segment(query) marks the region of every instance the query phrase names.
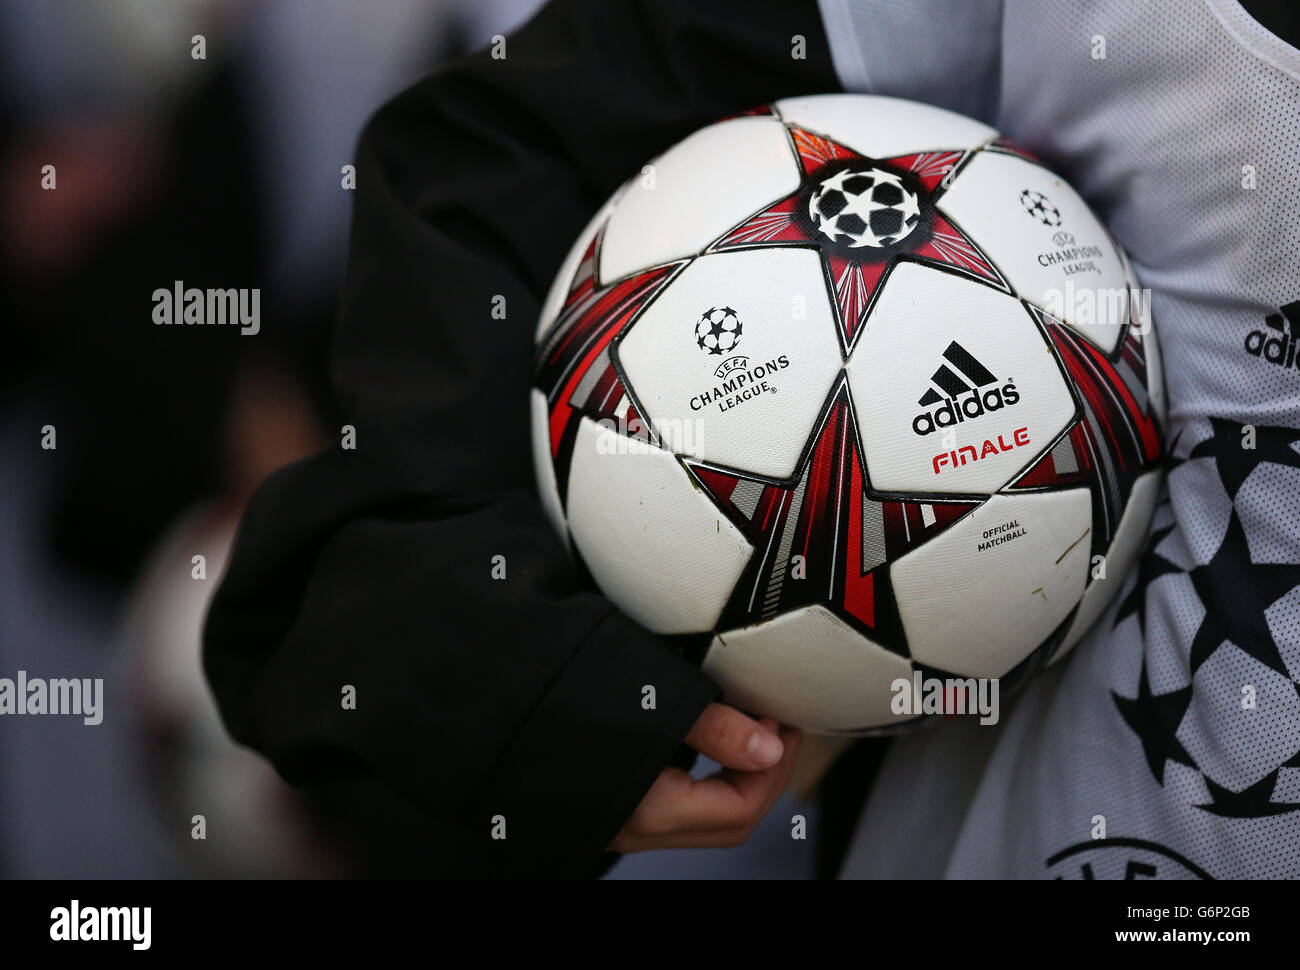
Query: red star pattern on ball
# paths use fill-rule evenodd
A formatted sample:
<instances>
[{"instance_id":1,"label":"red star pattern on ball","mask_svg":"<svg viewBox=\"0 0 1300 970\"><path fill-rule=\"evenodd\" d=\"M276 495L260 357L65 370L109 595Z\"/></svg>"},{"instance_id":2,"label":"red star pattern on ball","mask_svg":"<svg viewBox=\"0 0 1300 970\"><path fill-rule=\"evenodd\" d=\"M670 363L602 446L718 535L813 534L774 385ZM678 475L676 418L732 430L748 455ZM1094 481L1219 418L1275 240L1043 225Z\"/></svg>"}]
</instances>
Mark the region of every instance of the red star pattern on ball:
<instances>
[{"instance_id":1,"label":"red star pattern on ball","mask_svg":"<svg viewBox=\"0 0 1300 970\"><path fill-rule=\"evenodd\" d=\"M874 500L868 496L857 428L845 380L840 378L792 482L777 483L687 458L679 459L699 485L747 538L755 550L718 623L718 629L737 629L803 606L823 604L880 646L907 657L905 638L890 579L889 563L941 533L978 505L967 501L925 501Z\"/></svg>"},{"instance_id":2,"label":"red star pattern on ball","mask_svg":"<svg viewBox=\"0 0 1300 970\"><path fill-rule=\"evenodd\" d=\"M610 356L611 342L639 310L668 283L682 262L660 265L603 286L598 283L596 270L603 229L591 240L578 267L557 320L538 352L535 386L546 390L549 419L549 443L560 488L563 495L581 416L612 419L623 434L651 441L650 426L636 408Z\"/></svg>"},{"instance_id":3,"label":"red star pattern on ball","mask_svg":"<svg viewBox=\"0 0 1300 970\"><path fill-rule=\"evenodd\" d=\"M799 187L792 193L764 208L727 232L710 247L711 252L753 246L794 245L818 247L822 252L829 280L833 288L842 345L846 353L850 350L888 273L899 259L922 261L947 268L1009 293L1011 289L999 270L939 206L948 174L957 170L969 155L967 151L939 150L880 159L869 158L837 142L793 125L786 125L804 176ZM924 201L931 214L924 226L906 236L896 247L856 252L829 242L821 235L807 211L809 197L829 167L840 168L858 163L905 176L926 194Z\"/></svg>"},{"instance_id":4,"label":"red star pattern on ball","mask_svg":"<svg viewBox=\"0 0 1300 970\"><path fill-rule=\"evenodd\" d=\"M1080 413L1064 435L1006 489L1010 492L1071 487L1086 483L1092 490L1094 527L1091 540L1094 555L1104 553L1113 539L1135 480L1158 463L1162 452L1161 432L1152 414L1148 396L1147 345L1132 305L1131 324L1113 355L1108 356L1072 328L1036 308L1029 308L1052 342L1079 395Z\"/></svg>"}]
</instances>

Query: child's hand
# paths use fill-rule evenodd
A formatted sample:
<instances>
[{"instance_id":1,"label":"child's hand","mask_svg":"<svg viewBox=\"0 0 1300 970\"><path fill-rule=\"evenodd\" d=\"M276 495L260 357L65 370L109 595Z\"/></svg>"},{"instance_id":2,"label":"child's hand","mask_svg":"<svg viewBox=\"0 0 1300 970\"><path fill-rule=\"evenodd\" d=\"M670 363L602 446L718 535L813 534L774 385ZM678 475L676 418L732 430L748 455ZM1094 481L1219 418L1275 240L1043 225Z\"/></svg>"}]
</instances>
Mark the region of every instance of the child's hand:
<instances>
[{"instance_id":1,"label":"child's hand","mask_svg":"<svg viewBox=\"0 0 1300 970\"><path fill-rule=\"evenodd\" d=\"M672 767L663 770L611 845L612 850L625 853L654 849L728 847L741 845L788 785L801 735L796 728L780 728L775 719L765 718L759 722L724 704L710 703L685 739L689 746L722 765L724 769L703 780L696 780L683 770Z\"/></svg>"}]
</instances>

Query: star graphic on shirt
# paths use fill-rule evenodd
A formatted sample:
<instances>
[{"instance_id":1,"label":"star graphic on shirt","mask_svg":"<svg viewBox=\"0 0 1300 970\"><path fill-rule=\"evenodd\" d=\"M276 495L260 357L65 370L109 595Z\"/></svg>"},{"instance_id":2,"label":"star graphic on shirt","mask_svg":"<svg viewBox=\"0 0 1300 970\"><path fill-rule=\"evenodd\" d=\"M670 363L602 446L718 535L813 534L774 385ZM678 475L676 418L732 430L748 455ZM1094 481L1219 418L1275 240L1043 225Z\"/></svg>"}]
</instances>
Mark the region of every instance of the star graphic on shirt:
<instances>
[{"instance_id":1,"label":"star graphic on shirt","mask_svg":"<svg viewBox=\"0 0 1300 970\"><path fill-rule=\"evenodd\" d=\"M1255 427L1255 447L1249 449L1243 445L1245 424L1220 418L1210 418L1213 434L1192 448L1187 458L1213 457L1228 497L1234 499L1243 482L1260 463L1268 462L1300 468L1300 454L1292 446L1300 440L1300 430L1274 426Z\"/></svg>"},{"instance_id":2,"label":"star graphic on shirt","mask_svg":"<svg viewBox=\"0 0 1300 970\"><path fill-rule=\"evenodd\" d=\"M1300 564L1256 562L1252 557L1241 517L1234 503L1221 541L1210 560L1187 571L1155 551L1174 525L1153 532L1137 571L1137 583L1117 608L1115 625L1136 613L1144 639L1147 632L1147 598L1152 583L1167 574L1186 574L1205 612L1188 647L1188 664L1193 675L1224 643L1230 643L1291 682L1300 695L1300 684L1287 668L1268 622L1267 610L1300 584ZM1111 691L1120 715L1137 736L1153 776L1163 786L1166 763L1171 760L1200 770L1211 800L1197 807L1216 815L1239 818L1268 816L1300 809L1300 802L1271 802L1282 767L1300 768L1299 754L1240 792L1230 791L1209 778L1177 739L1176 732L1194 701L1192 685L1164 694L1152 694L1144 658L1137 698L1130 699ZM1234 501L1244 481L1263 461L1300 468L1300 456L1291 446L1300 440L1300 430L1272 426L1255 428L1255 448L1243 448L1243 424L1232 420L1211 418L1212 435L1192 448L1185 459L1214 458L1224 492Z\"/></svg>"},{"instance_id":3,"label":"star graphic on shirt","mask_svg":"<svg viewBox=\"0 0 1300 970\"><path fill-rule=\"evenodd\" d=\"M1121 603L1112 625L1117 626L1126 618L1136 613L1138 617L1140 631L1145 637L1146 629L1146 593L1149 586L1163 575L1183 572L1179 566L1154 551L1168 534L1173 531L1175 526L1171 525L1152 533L1149 541L1147 554L1142 557L1139 563L1137 573L1137 581L1134 587Z\"/></svg>"},{"instance_id":4,"label":"star graphic on shirt","mask_svg":"<svg viewBox=\"0 0 1300 970\"><path fill-rule=\"evenodd\" d=\"M1265 610L1300 583L1300 565L1252 563L1240 517L1234 508L1222 543L1210 561L1191 570L1189 574L1197 594L1205 608L1205 614L1193 640L1190 651L1190 668L1194 673L1223 642L1229 640L1249 655L1285 677L1290 676L1268 624Z\"/></svg>"},{"instance_id":5,"label":"star graphic on shirt","mask_svg":"<svg viewBox=\"0 0 1300 970\"><path fill-rule=\"evenodd\" d=\"M1194 761L1175 735L1192 699L1192 685L1163 694L1154 694L1151 689L1145 658L1139 680L1138 697L1130 700L1112 690L1112 696L1122 717L1138 736L1150 769L1158 782L1163 786L1165 764L1168 759L1195 768Z\"/></svg>"},{"instance_id":6,"label":"star graphic on shirt","mask_svg":"<svg viewBox=\"0 0 1300 970\"><path fill-rule=\"evenodd\" d=\"M1215 815L1233 818L1254 818L1285 813L1300 808L1300 802L1275 802L1271 800L1280 771L1280 766L1253 784L1239 792L1234 792L1219 785L1206 776L1205 781L1211 797L1211 803L1195 806Z\"/></svg>"}]
</instances>

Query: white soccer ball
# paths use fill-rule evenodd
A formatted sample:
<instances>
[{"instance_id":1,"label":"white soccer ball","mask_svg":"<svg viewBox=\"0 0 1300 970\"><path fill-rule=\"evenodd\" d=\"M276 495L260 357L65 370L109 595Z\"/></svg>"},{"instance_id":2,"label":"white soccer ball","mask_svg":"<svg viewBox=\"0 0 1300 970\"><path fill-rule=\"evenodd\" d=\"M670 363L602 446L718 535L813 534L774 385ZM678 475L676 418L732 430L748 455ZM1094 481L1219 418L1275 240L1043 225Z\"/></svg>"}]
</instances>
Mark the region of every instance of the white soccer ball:
<instances>
[{"instance_id":1,"label":"white soccer ball","mask_svg":"<svg viewBox=\"0 0 1300 970\"><path fill-rule=\"evenodd\" d=\"M981 680L998 680L1000 697L1073 646L1117 592L1138 553L1156 501L1166 414L1158 348L1126 256L1081 198L1051 170L982 123L925 105L881 97L830 95L785 100L700 130L657 158L655 185L630 181L600 210L567 257L540 315L532 416L539 494L551 519L607 597L657 634L708 634L701 663L736 705L812 731L882 733L975 707Z\"/></svg>"}]
</instances>

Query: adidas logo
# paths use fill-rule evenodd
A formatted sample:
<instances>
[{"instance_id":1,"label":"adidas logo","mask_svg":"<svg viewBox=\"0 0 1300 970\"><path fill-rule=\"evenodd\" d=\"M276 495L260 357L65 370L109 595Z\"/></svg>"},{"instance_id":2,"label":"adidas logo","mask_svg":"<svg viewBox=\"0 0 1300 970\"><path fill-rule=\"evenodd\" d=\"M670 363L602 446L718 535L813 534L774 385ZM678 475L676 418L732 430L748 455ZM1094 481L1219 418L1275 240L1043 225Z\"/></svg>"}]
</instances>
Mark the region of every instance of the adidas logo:
<instances>
[{"instance_id":1,"label":"adidas logo","mask_svg":"<svg viewBox=\"0 0 1300 970\"><path fill-rule=\"evenodd\" d=\"M1012 381L998 386L998 380L990 370L957 342L953 340L942 354L944 360L931 377L932 384L918 400L918 405L928 409L914 416L912 427L916 434L925 435L1018 403L1021 396Z\"/></svg>"},{"instance_id":2,"label":"adidas logo","mask_svg":"<svg viewBox=\"0 0 1300 970\"><path fill-rule=\"evenodd\" d=\"M1280 313L1271 314L1263 321L1273 333L1263 330L1253 330L1245 337L1245 350L1252 355L1284 368L1290 368L1296 365L1297 337L1296 329L1300 322L1300 301L1295 301L1280 308Z\"/></svg>"}]
</instances>

